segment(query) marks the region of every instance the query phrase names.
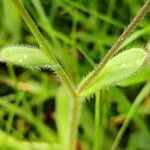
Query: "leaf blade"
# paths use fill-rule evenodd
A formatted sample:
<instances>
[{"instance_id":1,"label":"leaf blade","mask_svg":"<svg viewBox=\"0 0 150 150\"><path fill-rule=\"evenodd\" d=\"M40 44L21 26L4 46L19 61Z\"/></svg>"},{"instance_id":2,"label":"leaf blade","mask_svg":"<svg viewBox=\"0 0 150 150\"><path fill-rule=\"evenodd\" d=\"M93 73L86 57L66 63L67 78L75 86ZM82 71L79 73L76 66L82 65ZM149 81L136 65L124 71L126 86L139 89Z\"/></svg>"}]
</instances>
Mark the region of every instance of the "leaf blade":
<instances>
[{"instance_id":1,"label":"leaf blade","mask_svg":"<svg viewBox=\"0 0 150 150\"><path fill-rule=\"evenodd\" d=\"M103 89L113 85L119 84L118 83L123 80L126 79L135 73L140 69L144 62L146 58L147 54L143 49L139 48L132 48L121 53L109 60L109 61L105 66L101 72L96 76L95 77L92 82L81 91L81 96L87 96L95 92L95 91ZM88 77L88 75L81 83L82 86L82 84Z\"/></svg>"},{"instance_id":2,"label":"leaf blade","mask_svg":"<svg viewBox=\"0 0 150 150\"><path fill-rule=\"evenodd\" d=\"M53 65L55 64L54 61L49 59L43 51L37 48L31 47L19 46L15 46L13 47L9 47L3 48L0 52L0 57L2 60L3 61L7 63L10 63L15 65L19 65L25 67L37 67Z\"/></svg>"}]
</instances>

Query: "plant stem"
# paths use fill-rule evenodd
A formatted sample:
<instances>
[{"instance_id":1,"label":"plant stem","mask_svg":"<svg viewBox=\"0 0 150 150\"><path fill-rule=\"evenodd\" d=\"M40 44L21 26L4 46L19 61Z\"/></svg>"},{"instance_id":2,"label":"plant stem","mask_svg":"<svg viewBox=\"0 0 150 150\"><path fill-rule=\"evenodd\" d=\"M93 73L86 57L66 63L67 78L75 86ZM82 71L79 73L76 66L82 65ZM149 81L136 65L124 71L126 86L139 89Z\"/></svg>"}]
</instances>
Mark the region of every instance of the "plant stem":
<instances>
[{"instance_id":1,"label":"plant stem","mask_svg":"<svg viewBox=\"0 0 150 150\"><path fill-rule=\"evenodd\" d=\"M71 122L70 135L70 139L69 144L70 150L74 150L75 148L77 133L78 122L79 108L79 98L77 94L73 84L67 75L64 71L63 69L59 64L54 56L51 52L48 44L44 37L42 35L32 19L24 7L19 1L20 0L12 0L15 5L19 11L26 24L27 24L32 33L35 37L40 46L45 53L48 57L48 58L53 60L56 65L53 68L56 73L61 80L65 85L69 91L73 99L72 114Z\"/></svg>"},{"instance_id":2,"label":"plant stem","mask_svg":"<svg viewBox=\"0 0 150 150\"><path fill-rule=\"evenodd\" d=\"M57 67L53 67L54 70L58 76L63 82L69 91L71 95L71 96L75 97L76 94L75 89L73 84L62 68L59 64L54 56L51 52L50 48L46 40L42 35L36 25L33 20L28 13L24 7L19 1L20 0L12 0L14 4L17 8L21 15L23 19L29 28L39 44L42 49L45 53L49 59L53 60L56 65L55 66Z\"/></svg>"},{"instance_id":3,"label":"plant stem","mask_svg":"<svg viewBox=\"0 0 150 150\"><path fill-rule=\"evenodd\" d=\"M13 68L12 64L8 64L8 66L7 64L8 70L10 77L14 82L16 92L17 96L16 95L15 105L18 106L21 99L19 97L18 82ZM11 130L12 123L14 118L15 112L15 110L14 110L10 112L9 112L7 124L7 130L6 128L7 132L8 134Z\"/></svg>"},{"instance_id":4,"label":"plant stem","mask_svg":"<svg viewBox=\"0 0 150 150\"><path fill-rule=\"evenodd\" d=\"M99 142L100 138L100 94L99 90L96 94L95 105L95 126L94 141L94 150L99 150L100 148L100 140Z\"/></svg>"},{"instance_id":5,"label":"plant stem","mask_svg":"<svg viewBox=\"0 0 150 150\"><path fill-rule=\"evenodd\" d=\"M134 18L124 31L114 44L110 50L108 52L103 59L99 64L93 71L84 83L81 84L78 90L79 92L79 93L93 81L93 80L100 72L109 60L113 57L115 53L119 51L122 44L129 36L132 32L137 26L139 23L144 17L150 9L150 0L147 0L143 6L140 10L139 12Z\"/></svg>"},{"instance_id":6,"label":"plant stem","mask_svg":"<svg viewBox=\"0 0 150 150\"><path fill-rule=\"evenodd\" d=\"M80 110L80 104L81 106L79 99L80 98L76 95L75 99L73 101L72 108L72 112L71 110L72 115L70 116L72 116L71 120L70 131L70 137L69 146L69 150L76 150L76 143L77 135L78 125Z\"/></svg>"},{"instance_id":7,"label":"plant stem","mask_svg":"<svg viewBox=\"0 0 150 150\"><path fill-rule=\"evenodd\" d=\"M123 27L123 24L122 23L118 21L113 19L110 17L106 15L101 15L103 14L98 13L94 10L89 11L88 9L79 3L74 1L67 0L63 0L65 3L70 5L73 6L73 7L78 9L82 11L91 15L91 16L95 16L94 17L104 21L110 24L118 27L121 28Z\"/></svg>"},{"instance_id":8,"label":"plant stem","mask_svg":"<svg viewBox=\"0 0 150 150\"><path fill-rule=\"evenodd\" d=\"M150 82L148 82L143 88L135 100L129 111L125 120L121 128L118 133L116 138L111 148L111 150L116 150L117 146L118 146L121 139L126 129L129 124L129 123L134 116L139 106L145 97L149 94L150 90Z\"/></svg>"},{"instance_id":9,"label":"plant stem","mask_svg":"<svg viewBox=\"0 0 150 150\"><path fill-rule=\"evenodd\" d=\"M7 132L10 133L12 125L14 118L16 112L15 111L17 110L13 109L11 109L13 110L9 112L9 114L7 122ZM17 89L17 95L15 100L15 104L14 104L16 108L20 105L19 104L24 97L25 93L20 91Z\"/></svg>"}]
</instances>

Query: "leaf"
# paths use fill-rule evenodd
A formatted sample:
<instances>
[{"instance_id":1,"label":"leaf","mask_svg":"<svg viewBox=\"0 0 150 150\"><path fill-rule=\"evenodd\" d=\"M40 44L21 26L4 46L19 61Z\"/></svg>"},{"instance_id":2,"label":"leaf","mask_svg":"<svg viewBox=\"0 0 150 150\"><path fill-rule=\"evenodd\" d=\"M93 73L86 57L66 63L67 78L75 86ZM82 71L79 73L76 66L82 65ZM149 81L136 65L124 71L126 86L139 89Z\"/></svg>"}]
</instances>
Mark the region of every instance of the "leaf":
<instances>
[{"instance_id":1,"label":"leaf","mask_svg":"<svg viewBox=\"0 0 150 150\"><path fill-rule=\"evenodd\" d=\"M149 150L150 146L150 141L149 143L150 139L150 136L142 133L143 132L138 131L140 132L134 132L134 133L130 135L128 142L127 147L128 150L134 150L138 149L141 150L139 149L144 150Z\"/></svg>"},{"instance_id":2,"label":"leaf","mask_svg":"<svg viewBox=\"0 0 150 150\"><path fill-rule=\"evenodd\" d=\"M109 91L114 100L117 102L117 108L118 112L123 114L128 112L131 106L131 104L129 100L126 96L121 89L115 88L111 88L111 90Z\"/></svg>"},{"instance_id":3,"label":"leaf","mask_svg":"<svg viewBox=\"0 0 150 150\"><path fill-rule=\"evenodd\" d=\"M90 84L83 89L80 94L82 95L80 96L87 96L97 91L97 90L101 90L110 86L115 85L131 76L132 75L140 69L144 62L147 56L147 54L143 49L139 48L133 48L119 54L113 58L109 60L107 64L104 67L101 72L97 74ZM82 81L83 82L85 82L87 80L88 76ZM82 83L81 84L82 86Z\"/></svg>"},{"instance_id":4,"label":"leaf","mask_svg":"<svg viewBox=\"0 0 150 150\"><path fill-rule=\"evenodd\" d=\"M56 150L60 149L61 146L60 145L56 143L52 144L49 144L45 142L43 142L29 141L31 142L27 141L19 140L13 136L4 132L1 130L0 131L0 149L7 150L7 149L12 150Z\"/></svg>"},{"instance_id":5,"label":"leaf","mask_svg":"<svg viewBox=\"0 0 150 150\"><path fill-rule=\"evenodd\" d=\"M19 14L16 8L13 4L12 1L8 0L2 0L2 4L1 5L3 4L4 11L4 15L3 13L4 17L3 20L5 28L11 36L14 41L18 41L20 40L21 30L20 32L21 28L21 19Z\"/></svg>"},{"instance_id":6,"label":"leaf","mask_svg":"<svg viewBox=\"0 0 150 150\"><path fill-rule=\"evenodd\" d=\"M0 52L0 59L5 62L8 63L14 64L15 65L19 65L25 67L40 67L53 65L55 64L53 60L50 60L42 50L36 48L30 47L18 46L14 46L16 47L9 47L3 48Z\"/></svg>"},{"instance_id":7,"label":"leaf","mask_svg":"<svg viewBox=\"0 0 150 150\"><path fill-rule=\"evenodd\" d=\"M124 87L137 84L148 81L150 80L150 65L146 65L148 66L144 66L140 72L140 74L138 73L139 74L135 74L127 79L128 80L125 80L119 83L119 86L123 86Z\"/></svg>"}]
</instances>

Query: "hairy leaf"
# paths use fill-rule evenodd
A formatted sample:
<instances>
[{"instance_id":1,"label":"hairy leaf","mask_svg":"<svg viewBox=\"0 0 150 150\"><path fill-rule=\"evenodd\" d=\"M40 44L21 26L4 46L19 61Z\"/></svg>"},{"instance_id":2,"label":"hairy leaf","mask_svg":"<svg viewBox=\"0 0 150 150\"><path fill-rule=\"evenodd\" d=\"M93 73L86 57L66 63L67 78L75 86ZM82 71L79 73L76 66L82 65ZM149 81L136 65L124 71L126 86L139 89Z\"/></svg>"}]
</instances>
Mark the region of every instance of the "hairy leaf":
<instances>
[{"instance_id":1,"label":"hairy leaf","mask_svg":"<svg viewBox=\"0 0 150 150\"><path fill-rule=\"evenodd\" d=\"M41 67L45 66L54 65L54 64L53 60L48 59L48 58L45 53L41 50L36 48L30 47L18 46L14 46L16 47L11 47L3 48L0 52L0 59L5 62L7 63L11 63L15 65L19 65L25 67Z\"/></svg>"},{"instance_id":2,"label":"hairy leaf","mask_svg":"<svg viewBox=\"0 0 150 150\"><path fill-rule=\"evenodd\" d=\"M148 66L144 66L141 70L140 73L136 74L135 74L127 79L128 80L125 80L119 83L119 86L123 86L124 87L137 84L148 81L150 80L150 65L146 65Z\"/></svg>"},{"instance_id":3,"label":"hairy leaf","mask_svg":"<svg viewBox=\"0 0 150 150\"><path fill-rule=\"evenodd\" d=\"M137 71L138 71L143 64L145 60L147 55L145 51L143 49L139 48L133 48L119 54L110 60L108 62L99 74L97 74L90 84L83 89L80 94L83 96L87 96L95 92L95 91L103 89L109 87L109 86L118 84L121 81L125 79L126 79L132 75ZM88 76L83 81L84 83L86 79L87 81Z\"/></svg>"}]
</instances>

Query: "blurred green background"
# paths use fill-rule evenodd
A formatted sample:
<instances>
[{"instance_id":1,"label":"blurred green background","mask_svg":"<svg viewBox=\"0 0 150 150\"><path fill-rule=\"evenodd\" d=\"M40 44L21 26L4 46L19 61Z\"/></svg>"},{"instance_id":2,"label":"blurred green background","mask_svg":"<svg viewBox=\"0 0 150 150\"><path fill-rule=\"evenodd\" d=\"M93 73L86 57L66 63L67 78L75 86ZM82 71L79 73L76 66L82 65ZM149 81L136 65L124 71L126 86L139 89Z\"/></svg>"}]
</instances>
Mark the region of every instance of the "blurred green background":
<instances>
[{"instance_id":1,"label":"blurred green background","mask_svg":"<svg viewBox=\"0 0 150 150\"><path fill-rule=\"evenodd\" d=\"M136 14L143 4L145 0L23 0L24 5L38 26L40 30L48 41L54 54L72 81L77 85L94 67L103 57L118 37ZM69 97L67 92L62 85L55 74L52 70L29 70L16 66L8 65L4 63L0 63L0 149L55 149L60 149L59 140L65 138L65 134L67 130L67 121L69 112ZM99 135L95 140L94 136L94 124L95 96L87 97L82 106L82 112L80 118L79 132L77 146L77 150L91 150L96 139L99 143L99 150L108 150L111 146L134 100L139 93L143 86L150 78L150 67L148 59L144 67L140 70L140 74L136 74L125 83L125 87L112 87L101 92L100 105L100 120ZM0 0L0 48L12 45L28 45L38 47L38 45L28 28L22 20L18 12L10 0ZM146 96L144 100L127 129L122 139L118 149L123 150L150 150L150 96ZM150 38L150 17L148 14L129 38L122 44L122 50L128 49L132 47L142 47L149 51L147 44ZM34 141L31 144L26 141Z\"/></svg>"}]
</instances>

